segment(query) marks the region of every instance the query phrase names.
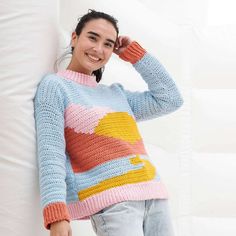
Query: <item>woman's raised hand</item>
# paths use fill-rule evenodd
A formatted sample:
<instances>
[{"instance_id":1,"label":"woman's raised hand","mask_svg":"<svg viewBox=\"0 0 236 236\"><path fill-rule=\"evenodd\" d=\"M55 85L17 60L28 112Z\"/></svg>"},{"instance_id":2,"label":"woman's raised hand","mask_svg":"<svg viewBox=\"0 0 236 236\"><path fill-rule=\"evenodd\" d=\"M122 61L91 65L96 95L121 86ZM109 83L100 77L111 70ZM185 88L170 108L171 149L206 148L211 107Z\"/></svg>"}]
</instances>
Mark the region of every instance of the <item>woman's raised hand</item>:
<instances>
[{"instance_id":1,"label":"woman's raised hand","mask_svg":"<svg viewBox=\"0 0 236 236\"><path fill-rule=\"evenodd\" d=\"M117 39L113 52L118 55L120 55L126 48L131 42L132 44L132 40L127 36L119 36Z\"/></svg>"}]
</instances>

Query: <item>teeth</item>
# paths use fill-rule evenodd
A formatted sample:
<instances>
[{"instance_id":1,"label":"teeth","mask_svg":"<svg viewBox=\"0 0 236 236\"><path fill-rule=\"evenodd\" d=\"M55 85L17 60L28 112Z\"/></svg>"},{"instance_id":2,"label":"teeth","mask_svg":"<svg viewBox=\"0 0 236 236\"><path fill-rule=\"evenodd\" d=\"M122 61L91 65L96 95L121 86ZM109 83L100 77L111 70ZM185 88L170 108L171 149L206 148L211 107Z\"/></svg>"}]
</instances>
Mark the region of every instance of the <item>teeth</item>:
<instances>
[{"instance_id":1,"label":"teeth","mask_svg":"<svg viewBox=\"0 0 236 236\"><path fill-rule=\"evenodd\" d=\"M95 57L91 55L87 54L89 58L93 59L91 60L99 61L101 59L96 57Z\"/></svg>"}]
</instances>

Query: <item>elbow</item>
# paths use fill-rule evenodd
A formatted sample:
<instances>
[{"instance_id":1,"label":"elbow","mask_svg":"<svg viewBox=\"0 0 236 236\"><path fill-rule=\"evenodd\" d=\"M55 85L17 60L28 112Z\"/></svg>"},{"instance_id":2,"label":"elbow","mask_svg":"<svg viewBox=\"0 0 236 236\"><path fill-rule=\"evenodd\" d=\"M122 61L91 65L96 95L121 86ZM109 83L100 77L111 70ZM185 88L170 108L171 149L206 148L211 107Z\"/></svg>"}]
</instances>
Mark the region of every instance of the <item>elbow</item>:
<instances>
[{"instance_id":1,"label":"elbow","mask_svg":"<svg viewBox=\"0 0 236 236\"><path fill-rule=\"evenodd\" d=\"M183 98L180 96L179 98L174 100L172 103L172 108L173 110L171 111L176 111L177 110L183 106L184 102Z\"/></svg>"},{"instance_id":2,"label":"elbow","mask_svg":"<svg viewBox=\"0 0 236 236\"><path fill-rule=\"evenodd\" d=\"M184 102L184 100L182 96L181 95L177 101L177 107L179 108L183 106Z\"/></svg>"},{"instance_id":3,"label":"elbow","mask_svg":"<svg viewBox=\"0 0 236 236\"><path fill-rule=\"evenodd\" d=\"M179 109L184 103L184 101L182 97L180 95L180 97L173 99L172 99L167 102L166 103L165 107L163 107L163 110L167 113L171 113Z\"/></svg>"}]
</instances>

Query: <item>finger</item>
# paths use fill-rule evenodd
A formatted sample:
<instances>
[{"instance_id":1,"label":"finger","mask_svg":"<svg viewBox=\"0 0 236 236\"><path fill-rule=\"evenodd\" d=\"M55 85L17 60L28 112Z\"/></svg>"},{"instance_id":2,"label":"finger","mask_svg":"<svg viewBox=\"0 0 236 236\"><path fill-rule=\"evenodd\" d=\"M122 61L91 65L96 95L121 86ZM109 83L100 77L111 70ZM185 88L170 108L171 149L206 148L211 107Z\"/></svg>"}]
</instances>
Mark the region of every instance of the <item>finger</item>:
<instances>
[{"instance_id":1,"label":"finger","mask_svg":"<svg viewBox=\"0 0 236 236\"><path fill-rule=\"evenodd\" d=\"M120 36L119 39L119 47L122 47L123 44L122 43L124 36Z\"/></svg>"},{"instance_id":2,"label":"finger","mask_svg":"<svg viewBox=\"0 0 236 236\"><path fill-rule=\"evenodd\" d=\"M68 236L72 236L72 231L70 229Z\"/></svg>"},{"instance_id":3,"label":"finger","mask_svg":"<svg viewBox=\"0 0 236 236\"><path fill-rule=\"evenodd\" d=\"M126 47L129 45L129 39L128 38L124 38L123 42L123 46Z\"/></svg>"},{"instance_id":4,"label":"finger","mask_svg":"<svg viewBox=\"0 0 236 236\"><path fill-rule=\"evenodd\" d=\"M122 36L120 40L122 41L121 45L122 43L122 47L127 47L132 41L130 37L126 36Z\"/></svg>"},{"instance_id":5,"label":"finger","mask_svg":"<svg viewBox=\"0 0 236 236\"><path fill-rule=\"evenodd\" d=\"M126 36L125 44L126 42L126 46L127 46L132 42L131 38L127 37Z\"/></svg>"}]
</instances>

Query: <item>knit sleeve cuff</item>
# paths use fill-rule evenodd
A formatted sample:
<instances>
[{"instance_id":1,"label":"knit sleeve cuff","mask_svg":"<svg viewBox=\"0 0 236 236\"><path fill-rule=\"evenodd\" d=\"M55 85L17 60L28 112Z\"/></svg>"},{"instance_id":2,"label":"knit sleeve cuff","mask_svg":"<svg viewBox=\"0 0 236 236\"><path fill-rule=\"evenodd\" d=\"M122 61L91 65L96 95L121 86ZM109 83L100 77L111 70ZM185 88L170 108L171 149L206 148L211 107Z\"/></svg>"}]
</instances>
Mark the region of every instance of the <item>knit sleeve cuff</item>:
<instances>
[{"instance_id":1,"label":"knit sleeve cuff","mask_svg":"<svg viewBox=\"0 0 236 236\"><path fill-rule=\"evenodd\" d=\"M44 220L44 224L45 228L49 230L50 228L50 224L55 222L63 220L68 220L66 221L70 222L70 218L68 210L66 204L62 202L56 202L58 203L54 203L50 204L44 208L43 212Z\"/></svg>"},{"instance_id":2,"label":"knit sleeve cuff","mask_svg":"<svg viewBox=\"0 0 236 236\"><path fill-rule=\"evenodd\" d=\"M132 43L128 45L126 49L119 55L120 58L133 64L134 64L143 57L146 52L146 50L139 45L136 41L133 41Z\"/></svg>"}]
</instances>

